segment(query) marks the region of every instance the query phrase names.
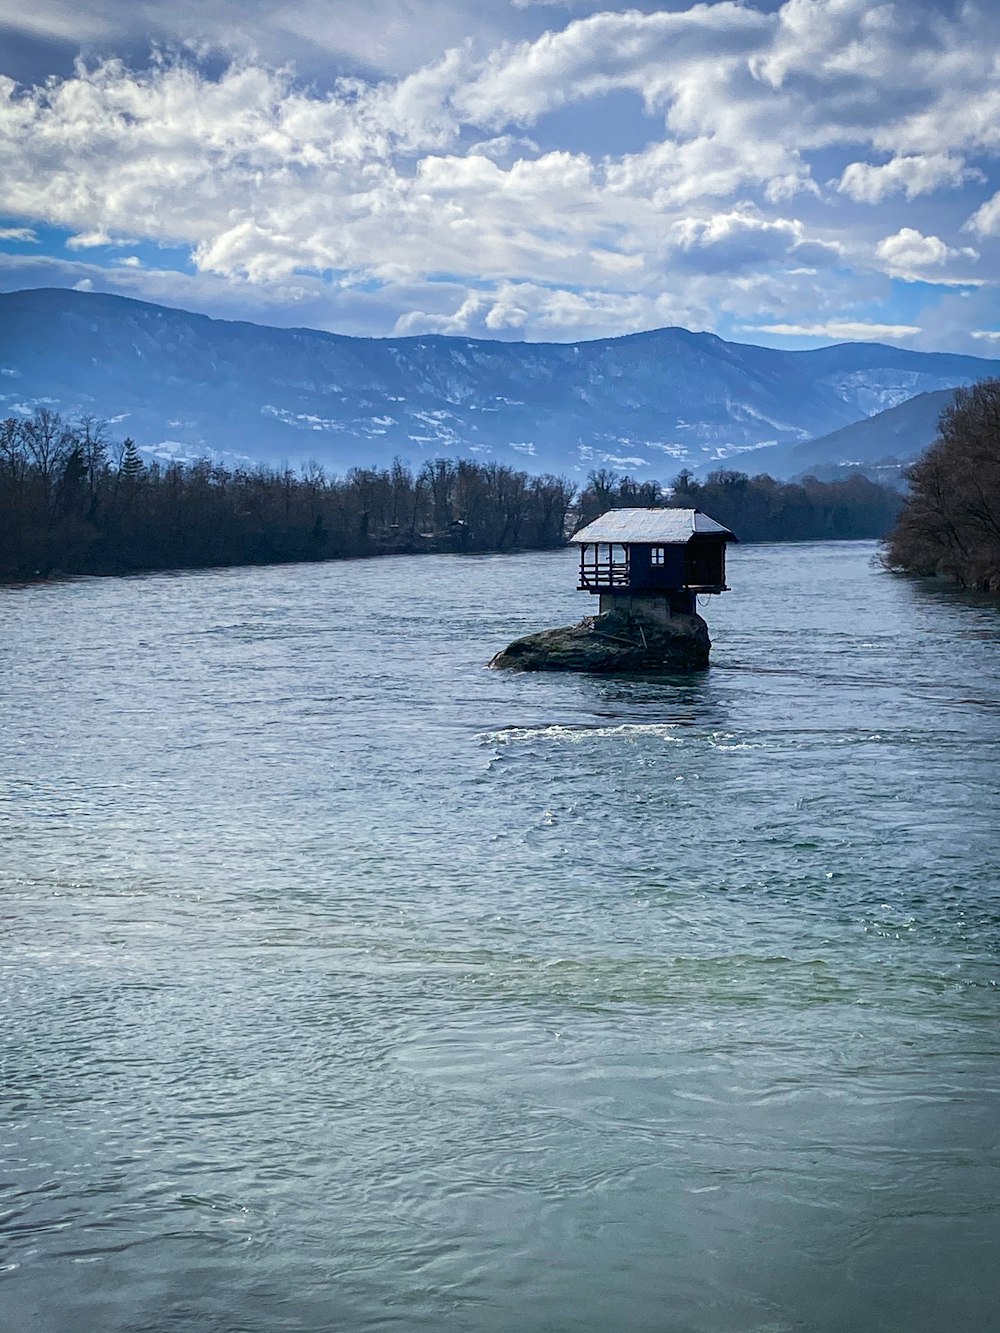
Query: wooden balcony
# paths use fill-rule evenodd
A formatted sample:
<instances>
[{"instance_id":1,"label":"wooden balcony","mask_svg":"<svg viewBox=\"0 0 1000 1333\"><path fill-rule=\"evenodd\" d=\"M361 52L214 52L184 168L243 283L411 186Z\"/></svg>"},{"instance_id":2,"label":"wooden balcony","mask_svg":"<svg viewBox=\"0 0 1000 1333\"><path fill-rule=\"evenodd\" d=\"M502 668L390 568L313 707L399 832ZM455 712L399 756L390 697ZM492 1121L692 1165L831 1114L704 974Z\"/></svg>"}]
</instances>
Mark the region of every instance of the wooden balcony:
<instances>
[{"instance_id":1,"label":"wooden balcony","mask_svg":"<svg viewBox=\"0 0 1000 1333\"><path fill-rule=\"evenodd\" d=\"M627 559L623 561L602 560L586 561L581 560L578 590L597 592L614 590L625 591L631 587L630 565Z\"/></svg>"}]
</instances>

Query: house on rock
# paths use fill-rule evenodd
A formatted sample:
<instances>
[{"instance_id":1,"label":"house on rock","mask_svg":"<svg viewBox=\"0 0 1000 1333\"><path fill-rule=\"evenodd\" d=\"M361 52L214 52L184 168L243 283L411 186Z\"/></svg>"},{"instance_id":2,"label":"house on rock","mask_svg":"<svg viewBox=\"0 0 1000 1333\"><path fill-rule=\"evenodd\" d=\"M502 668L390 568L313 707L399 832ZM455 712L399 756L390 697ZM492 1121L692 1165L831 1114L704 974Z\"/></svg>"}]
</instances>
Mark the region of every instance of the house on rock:
<instances>
[{"instance_id":1,"label":"house on rock","mask_svg":"<svg viewBox=\"0 0 1000 1333\"><path fill-rule=\"evenodd\" d=\"M696 509L628 508L608 511L571 537L580 554L578 589L599 596L598 615L587 617L578 625L545 631L516 640L494 658L490 666L526 670L572 670L594 672L686 672L707 667L711 645L706 622L697 613L697 595L726 592L726 544L738 540L729 529Z\"/></svg>"},{"instance_id":2,"label":"house on rock","mask_svg":"<svg viewBox=\"0 0 1000 1333\"><path fill-rule=\"evenodd\" d=\"M634 612L665 622L673 615L696 615L697 595L727 591L725 570L726 544L738 540L730 530L697 509L630 508L610 510L576 533L570 540L580 548L580 589L598 595L600 612Z\"/></svg>"}]
</instances>

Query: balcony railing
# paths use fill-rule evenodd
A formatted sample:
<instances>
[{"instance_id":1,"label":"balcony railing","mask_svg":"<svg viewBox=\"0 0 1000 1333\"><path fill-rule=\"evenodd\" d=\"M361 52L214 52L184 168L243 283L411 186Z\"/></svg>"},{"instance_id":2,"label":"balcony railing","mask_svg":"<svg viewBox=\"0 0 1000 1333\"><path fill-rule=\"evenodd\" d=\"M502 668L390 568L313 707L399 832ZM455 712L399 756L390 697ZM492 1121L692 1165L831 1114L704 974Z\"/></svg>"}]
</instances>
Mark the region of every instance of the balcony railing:
<instances>
[{"instance_id":1,"label":"balcony railing","mask_svg":"<svg viewBox=\"0 0 1000 1333\"><path fill-rule=\"evenodd\" d=\"M630 568L628 560L622 561L591 561L581 564L579 590L587 590L610 588L622 588L630 586Z\"/></svg>"}]
</instances>

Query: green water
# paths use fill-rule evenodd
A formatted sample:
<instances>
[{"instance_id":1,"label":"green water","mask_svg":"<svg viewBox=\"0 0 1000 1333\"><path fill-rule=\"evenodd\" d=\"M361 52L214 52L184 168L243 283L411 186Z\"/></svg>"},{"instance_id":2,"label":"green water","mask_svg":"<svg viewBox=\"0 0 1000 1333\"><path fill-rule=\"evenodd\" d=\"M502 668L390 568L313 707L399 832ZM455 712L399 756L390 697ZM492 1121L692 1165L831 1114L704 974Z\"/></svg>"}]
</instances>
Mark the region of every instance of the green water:
<instances>
[{"instance_id":1,"label":"green water","mask_svg":"<svg viewBox=\"0 0 1000 1333\"><path fill-rule=\"evenodd\" d=\"M482 664L516 633L570 621L591 608L574 586L574 556L438 557L72 582L0 591L0 1328L6 1333L258 1333L345 1330L703 1333L981 1333L1000 1328L1000 869L1000 613L987 603L881 573L868 543L735 548L730 593L705 608L715 640L713 669L684 681L489 673Z\"/></svg>"}]
</instances>

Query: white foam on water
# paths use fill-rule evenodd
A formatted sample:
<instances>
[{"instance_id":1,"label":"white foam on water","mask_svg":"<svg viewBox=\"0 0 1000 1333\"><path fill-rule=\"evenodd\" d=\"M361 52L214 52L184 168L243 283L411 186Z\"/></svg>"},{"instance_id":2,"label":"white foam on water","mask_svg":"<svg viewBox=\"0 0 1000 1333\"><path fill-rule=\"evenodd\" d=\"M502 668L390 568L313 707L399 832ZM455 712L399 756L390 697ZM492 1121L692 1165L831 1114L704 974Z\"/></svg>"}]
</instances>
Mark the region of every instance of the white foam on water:
<instances>
[{"instance_id":1,"label":"white foam on water","mask_svg":"<svg viewBox=\"0 0 1000 1333\"><path fill-rule=\"evenodd\" d=\"M509 727L480 734L478 738L482 743L501 744L514 744L542 740L578 742L598 738L621 737L653 737L676 744L684 744L684 737L677 735L672 725L660 723L624 723L612 726L570 726L557 724L533 727Z\"/></svg>"}]
</instances>

